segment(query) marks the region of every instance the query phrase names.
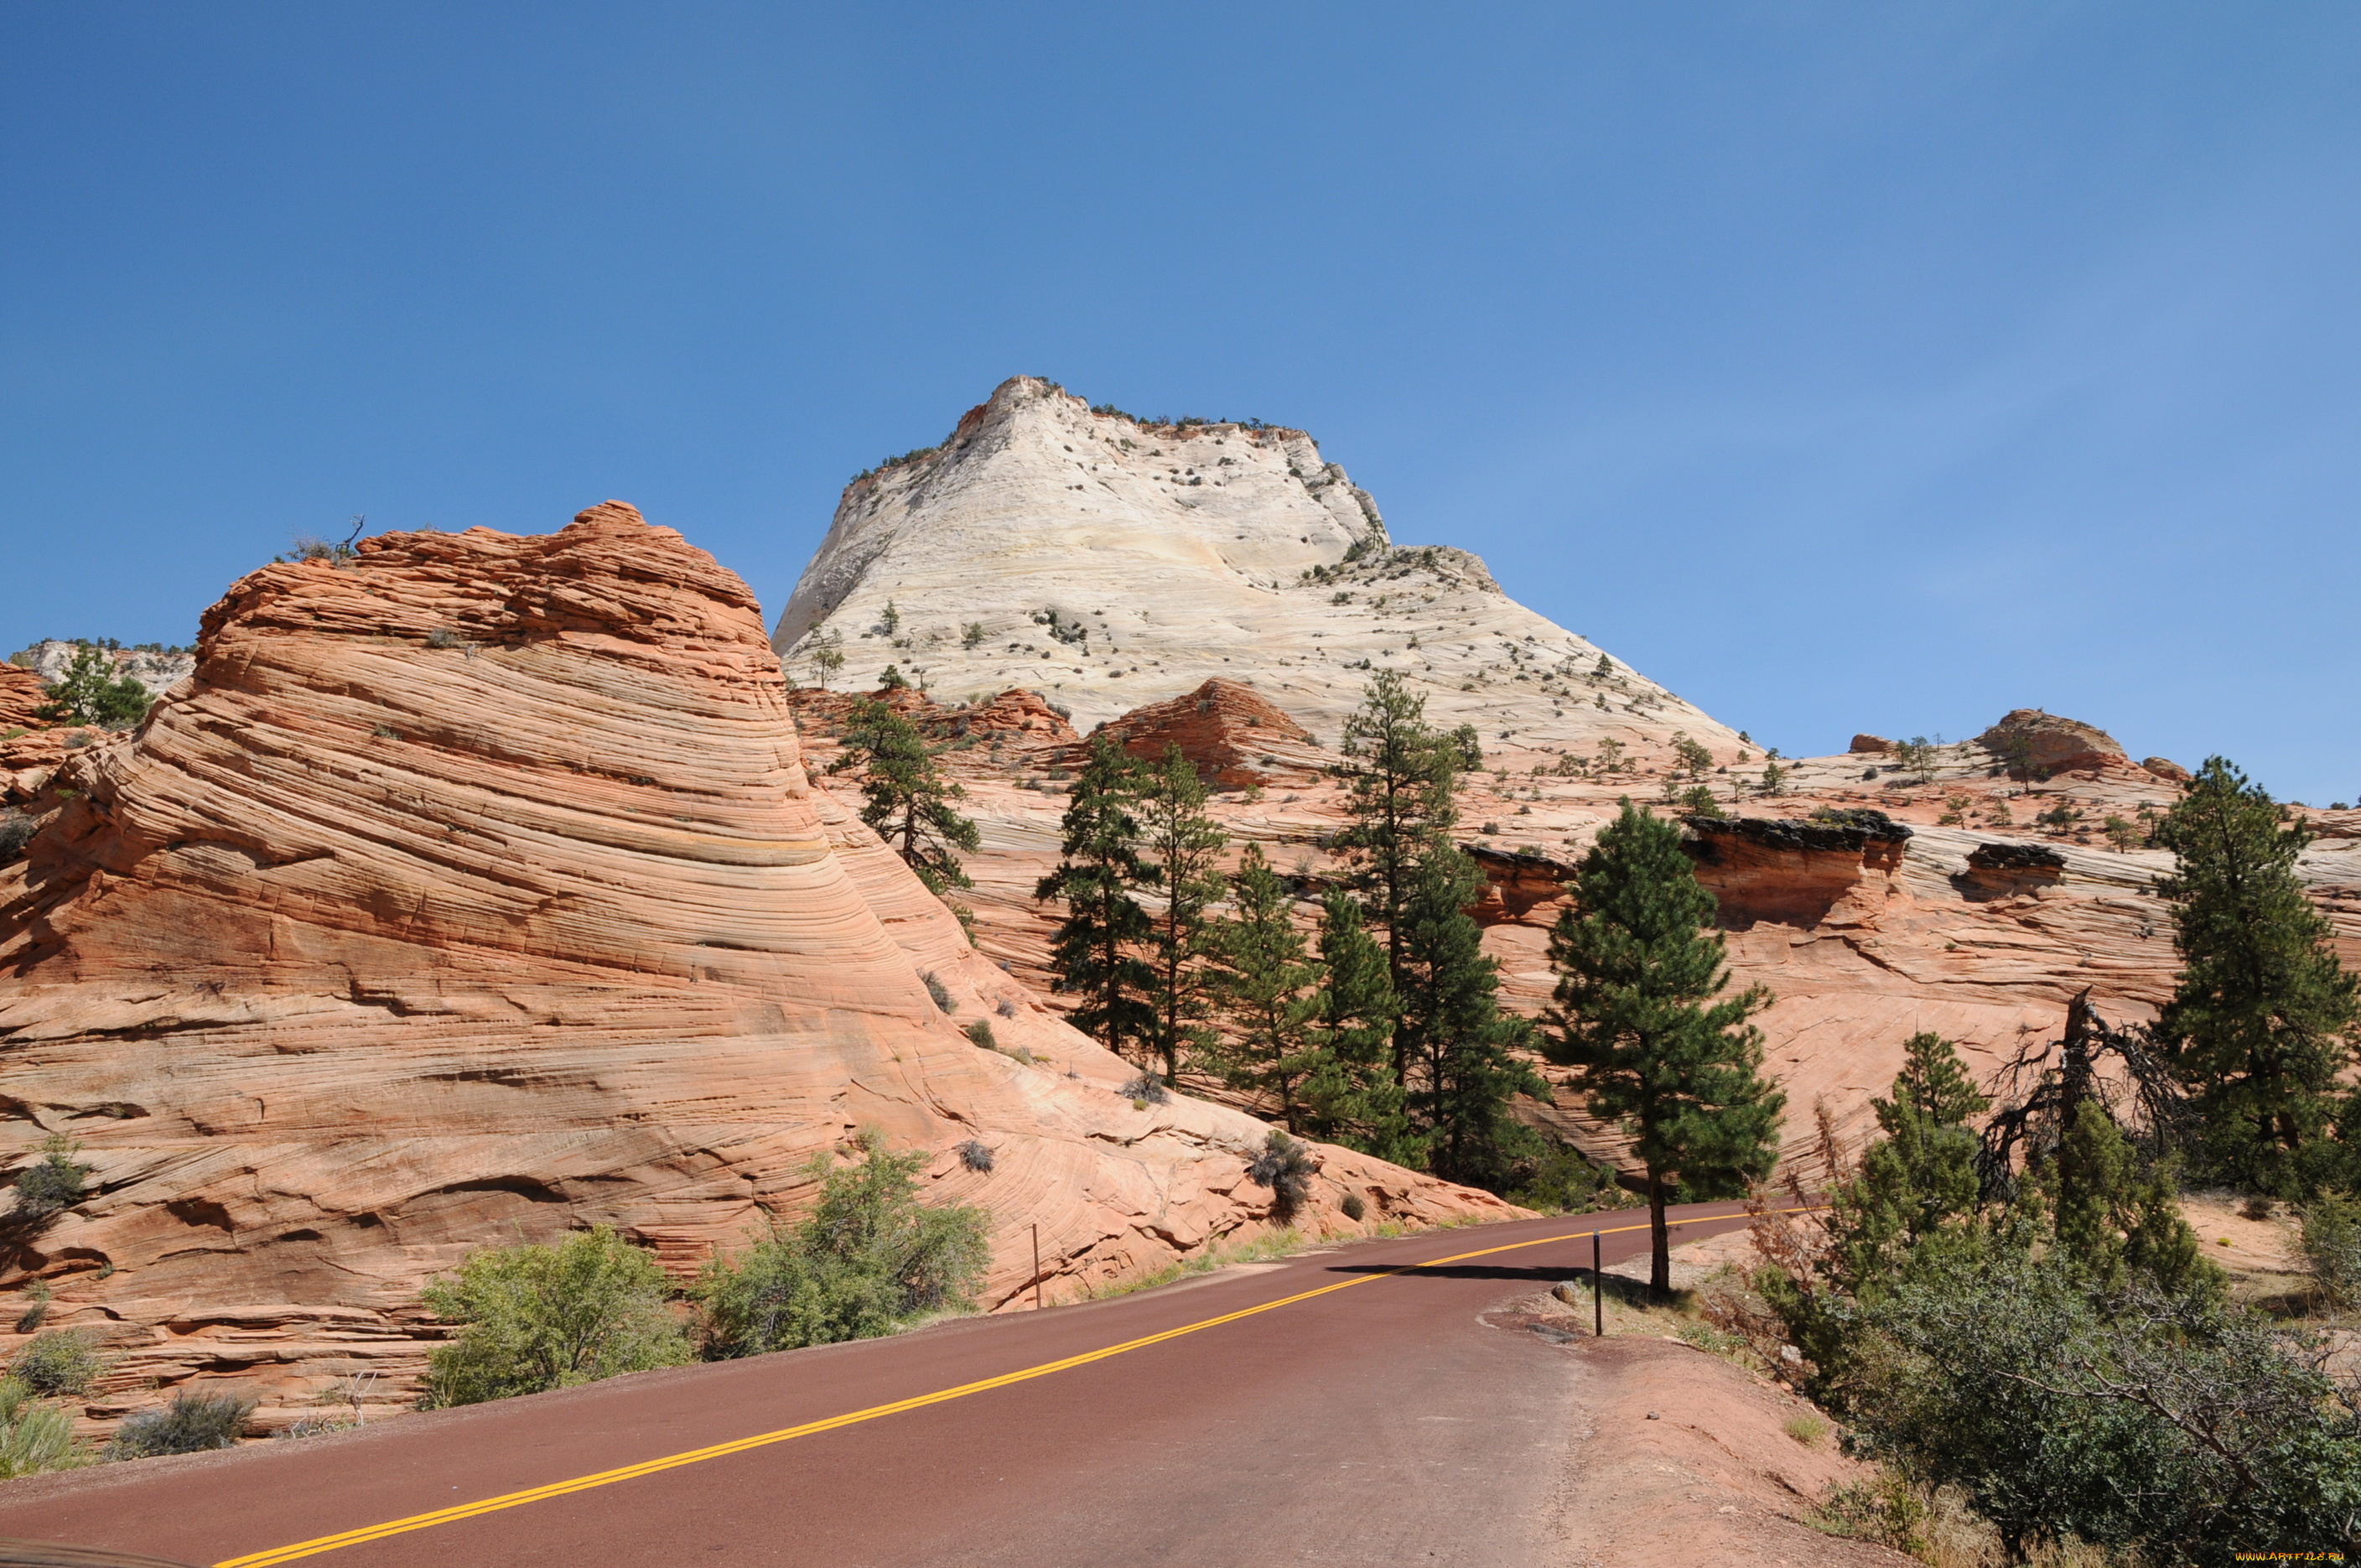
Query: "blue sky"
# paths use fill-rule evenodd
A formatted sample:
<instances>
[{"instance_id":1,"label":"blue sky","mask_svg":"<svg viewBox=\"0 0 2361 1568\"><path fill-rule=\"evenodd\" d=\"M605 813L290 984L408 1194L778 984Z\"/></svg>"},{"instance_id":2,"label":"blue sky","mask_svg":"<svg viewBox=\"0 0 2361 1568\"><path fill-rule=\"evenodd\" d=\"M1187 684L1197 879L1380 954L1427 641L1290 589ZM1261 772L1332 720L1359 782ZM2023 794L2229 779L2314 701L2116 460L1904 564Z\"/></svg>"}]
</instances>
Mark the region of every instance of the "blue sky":
<instances>
[{"instance_id":1,"label":"blue sky","mask_svg":"<svg viewBox=\"0 0 2361 1568\"><path fill-rule=\"evenodd\" d=\"M1006 374L1037 373L1140 412L1257 417L1304 426L1379 499L1398 540L1476 549L1514 595L1790 753L1839 750L1856 729L1962 736L2024 705L2106 726L2137 755L2228 753L2283 795L2321 803L2361 795L2354 600L2361 533L2361 9L2349 5L893 6L244 4L0 7L0 645L59 634L182 642L225 585L302 532L427 524L540 532L612 495L683 531L745 576L775 614L854 470L939 435Z\"/></svg>"}]
</instances>

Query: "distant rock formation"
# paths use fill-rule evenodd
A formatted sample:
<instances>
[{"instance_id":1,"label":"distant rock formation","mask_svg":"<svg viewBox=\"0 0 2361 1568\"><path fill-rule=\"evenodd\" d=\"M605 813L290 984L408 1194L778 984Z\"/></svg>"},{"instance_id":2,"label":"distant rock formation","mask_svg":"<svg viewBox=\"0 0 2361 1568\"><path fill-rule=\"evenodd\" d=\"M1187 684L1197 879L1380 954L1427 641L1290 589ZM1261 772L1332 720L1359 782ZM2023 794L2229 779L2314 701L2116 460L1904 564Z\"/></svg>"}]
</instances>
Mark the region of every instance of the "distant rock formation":
<instances>
[{"instance_id":1,"label":"distant rock formation","mask_svg":"<svg viewBox=\"0 0 2361 1568\"><path fill-rule=\"evenodd\" d=\"M2104 731L2087 724L2036 709L2015 709L1975 739L1995 755L2006 756L2021 745L2026 761L2036 770L2052 773L2094 769L2129 762L2122 746Z\"/></svg>"},{"instance_id":2,"label":"distant rock formation","mask_svg":"<svg viewBox=\"0 0 2361 1568\"><path fill-rule=\"evenodd\" d=\"M1134 757L1155 761L1177 745L1205 782L1224 788L1240 788L1280 779L1308 781L1332 760L1288 714L1246 685L1216 677L1180 697L1135 709L1106 724L1102 731Z\"/></svg>"},{"instance_id":3,"label":"distant rock formation","mask_svg":"<svg viewBox=\"0 0 2361 1568\"><path fill-rule=\"evenodd\" d=\"M2191 777L2190 771L2170 760L2158 756L2151 756L2142 760L2140 765L2146 772L2171 783L2187 783Z\"/></svg>"},{"instance_id":4,"label":"distant rock formation","mask_svg":"<svg viewBox=\"0 0 2361 1568\"><path fill-rule=\"evenodd\" d=\"M990 1206L996 1237L987 1306L1029 1290L1036 1222L1052 1299L1177 1258L1270 1214L1270 1194L1244 1175L1263 1124L1185 1096L1141 1109L1117 1090L1136 1070L1073 1031L968 942L953 916L804 766L781 675L747 586L680 537L609 501L553 535L401 532L363 541L357 561L272 565L245 577L205 616L199 669L131 738L71 751L30 804L41 824L24 861L0 868L0 1099L16 1162L55 1133L78 1140L90 1195L53 1218L0 1223L0 1288L51 1287L49 1324L98 1329L115 1363L90 1411L113 1418L193 1378L231 1377L288 1420L337 1375L377 1368L398 1393L435 1336L418 1306L421 1282L479 1245L612 1222L682 1272L808 1194L805 1160L867 1125L932 1157L924 1179L944 1197ZM1334 1224L1348 1193L1377 1221L1510 1213L1499 1201L1326 1147L1304 1223ZM971 1171L953 1151L972 1137L995 1149L991 1172ZM996 1049L961 1031L988 1022Z\"/></svg>"},{"instance_id":5,"label":"distant rock formation","mask_svg":"<svg viewBox=\"0 0 2361 1568\"><path fill-rule=\"evenodd\" d=\"M1717 895L1723 924L1741 926L1766 920L1804 927L1817 924L1874 873L1882 884L1898 872L1912 829L1876 810L1863 808L1797 819L1684 817L1698 881Z\"/></svg>"},{"instance_id":6,"label":"distant rock formation","mask_svg":"<svg viewBox=\"0 0 2361 1568\"><path fill-rule=\"evenodd\" d=\"M160 696L191 674L196 662L193 653L141 649L107 649L118 676L126 675L139 682L151 696ZM10 663L33 671L43 682L53 683L62 676L82 651L83 644L61 639L48 639L11 656Z\"/></svg>"},{"instance_id":7,"label":"distant rock formation","mask_svg":"<svg viewBox=\"0 0 2361 1568\"><path fill-rule=\"evenodd\" d=\"M2049 846L2021 842L1994 841L1981 844L1967 856L1967 871L1956 881L1968 896L1982 898L2020 895L2059 883L2067 863L2064 852Z\"/></svg>"},{"instance_id":8,"label":"distant rock formation","mask_svg":"<svg viewBox=\"0 0 2361 1568\"><path fill-rule=\"evenodd\" d=\"M0 665L0 730L38 728L47 723L37 711L49 701L47 683L30 669L9 663Z\"/></svg>"},{"instance_id":9,"label":"distant rock formation","mask_svg":"<svg viewBox=\"0 0 2361 1568\"><path fill-rule=\"evenodd\" d=\"M1857 755L1872 755L1891 753L1894 748L1894 742L1884 738L1866 733L1858 733L1852 738L1848 753Z\"/></svg>"}]
</instances>

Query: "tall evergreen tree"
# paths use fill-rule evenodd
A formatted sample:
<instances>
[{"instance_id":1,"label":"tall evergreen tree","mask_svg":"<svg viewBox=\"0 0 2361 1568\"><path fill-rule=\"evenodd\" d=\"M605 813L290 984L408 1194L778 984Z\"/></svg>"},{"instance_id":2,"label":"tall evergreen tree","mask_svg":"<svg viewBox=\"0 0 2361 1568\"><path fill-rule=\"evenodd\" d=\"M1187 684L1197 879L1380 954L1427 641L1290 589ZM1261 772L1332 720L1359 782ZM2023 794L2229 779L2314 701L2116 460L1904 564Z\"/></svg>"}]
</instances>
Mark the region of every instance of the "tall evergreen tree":
<instances>
[{"instance_id":1,"label":"tall evergreen tree","mask_svg":"<svg viewBox=\"0 0 2361 1568\"><path fill-rule=\"evenodd\" d=\"M2356 977L2343 969L2330 943L2330 927L2304 893L2294 866L2311 834L2224 759L2210 757L2158 828L2158 839L2178 856L2178 869L2157 883L2158 895L2170 900L2182 974L2155 1028L2202 1116L2202 1155L2216 1174L2257 1190L2294 1197L2315 1186L2331 1154L2323 1139L2338 1078L2353 1058L2356 1013Z\"/></svg>"},{"instance_id":2,"label":"tall evergreen tree","mask_svg":"<svg viewBox=\"0 0 2361 1568\"><path fill-rule=\"evenodd\" d=\"M1547 1052L1553 1061L1580 1069L1577 1081L1596 1115L1620 1123L1647 1172L1652 1225L1652 1289L1669 1288L1669 1249L1664 1213L1668 1187L1676 1183L1686 1199L1699 1200L1731 1194L1771 1172L1784 1096L1761 1076L1762 1036L1745 1021L1772 1000L1761 986L1723 998L1729 978L1723 938L1710 928L1718 904L1694 875L1675 826L1641 812L1628 799L1576 871L1572 903L1553 928L1549 953L1559 976Z\"/></svg>"},{"instance_id":3,"label":"tall evergreen tree","mask_svg":"<svg viewBox=\"0 0 2361 1568\"><path fill-rule=\"evenodd\" d=\"M1137 952L1154 934L1148 916L1132 894L1148 873L1138 851L1140 829L1132 813L1137 780L1136 765L1111 739L1094 735L1062 818L1061 861L1037 884L1036 899L1062 899L1068 913L1054 931L1050 953L1056 990L1082 999L1069 1014L1071 1024L1114 1051L1143 1060L1157 1014L1148 999L1157 976Z\"/></svg>"},{"instance_id":4,"label":"tall evergreen tree","mask_svg":"<svg viewBox=\"0 0 2361 1568\"><path fill-rule=\"evenodd\" d=\"M1920 1032L1905 1042L1905 1060L1887 1096L1869 1102L1883 1135L1864 1151L1858 1177L1835 1196L1828 1224L1848 1289L1896 1270L1900 1260L1933 1238L1958 1231L1958 1223L1977 1207L1979 1140L1969 1120L1991 1107L1973 1084L1950 1041L1930 1032Z\"/></svg>"},{"instance_id":5,"label":"tall evergreen tree","mask_svg":"<svg viewBox=\"0 0 2361 1568\"><path fill-rule=\"evenodd\" d=\"M1306 942L1292 920L1293 896L1257 845L1248 845L1232 884L1233 917L1215 922L1212 946L1216 956L1218 997L1232 1035L1222 1054L1227 1083L1268 1097L1289 1133L1305 1133L1310 1110L1301 1092L1303 1084L1320 1075L1327 1058L1315 1029L1321 1004L1318 967L1307 960Z\"/></svg>"},{"instance_id":6,"label":"tall evergreen tree","mask_svg":"<svg viewBox=\"0 0 2361 1568\"><path fill-rule=\"evenodd\" d=\"M1520 1156L1539 1153L1539 1138L1511 1117L1509 1104L1518 1091L1546 1099L1547 1085L1515 1052L1530 1039L1530 1024L1498 1008L1498 961L1481 953L1481 928L1464 911L1484 889L1484 874L1469 857L1447 841L1433 840L1413 868L1410 896L1400 923L1402 985L1397 1048L1407 1065L1410 1117L1427 1146L1430 1169L1448 1179L1499 1190L1510 1183L1510 1168Z\"/></svg>"},{"instance_id":7,"label":"tall evergreen tree","mask_svg":"<svg viewBox=\"0 0 2361 1568\"><path fill-rule=\"evenodd\" d=\"M1160 761L1139 770L1137 808L1145 872L1140 883L1161 905L1151 913L1150 963L1155 975L1150 996L1156 1012L1148 1042L1161 1062L1167 1085L1175 1083L1181 1057L1208 1047L1215 1036L1204 1021L1210 1010L1208 959L1211 946L1210 906L1225 890L1217 864L1227 837L1203 809L1209 795L1191 762L1173 745Z\"/></svg>"},{"instance_id":8,"label":"tall evergreen tree","mask_svg":"<svg viewBox=\"0 0 2361 1568\"><path fill-rule=\"evenodd\" d=\"M1391 1043L1400 1007L1391 985L1385 951L1367 933L1360 904L1340 888L1324 896L1317 955L1323 976L1312 1026L1322 1058L1301 1091L1307 1134L1419 1169L1424 1166L1424 1144L1411 1135L1406 1119L1403 1091L1393 1070Z\"/></svg>"},{"instance_id":9,"label":"tall evergreen tree","mask_svg":"<svg viewBox=\"0 0 2361 1568\"><path fill-rule=\"evenodd\" d=\"M1341 750L1348 760L1348 825L1334 838L1333 847L1351 869L1347 885L1361 898L1367 922L1384 930L1389 980L1397 994L1406 992L1402 924L1414 890L1420 863L1433 843L1446 837L1455 819L1455 784L1472 730L1465 737L1438 735L1424 720L1424 697L1411 691L1397 672L1380 671L1367 687L1363 707L1345 721ZM1407 1083L1409 1067L1397 1038L1394 1068L1398 1082Z\"/></svg>"},{"instance_id":10,"label":"tall evergreen tree","mask_svg":"<svg viewBox=\"0 0 2361 1568\"><path fill-rule=\"evenodd\" d=\"M955 811L951 803L964 797L964 788L944 776L920 731L882 702L863 698L853 705L840 755L829 766L829 773L859 771L864 803L860 818L884 838L931 892L940 897L951 889L972 886L955 851L975 851L981 839L975 822Z\"/></svg>"}]
</instances>

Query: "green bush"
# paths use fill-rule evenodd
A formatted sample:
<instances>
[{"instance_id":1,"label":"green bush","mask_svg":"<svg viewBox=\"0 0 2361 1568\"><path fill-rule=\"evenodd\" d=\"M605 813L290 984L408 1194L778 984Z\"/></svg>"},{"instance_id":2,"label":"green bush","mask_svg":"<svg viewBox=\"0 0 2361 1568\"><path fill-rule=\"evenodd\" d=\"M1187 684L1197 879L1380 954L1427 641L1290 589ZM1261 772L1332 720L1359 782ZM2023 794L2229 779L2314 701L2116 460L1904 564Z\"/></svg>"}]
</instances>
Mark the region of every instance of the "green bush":
<instances>
[{"instance_id":1,"label":"green bush","mask_svg":"<svg viewBox=\"0 0 2361 1568\"><path fill-rule=\"evenodd\" d=\"M127 675L117 676L115 662L105 649L84 642L65 673L49 689L49 701L38 710L38 716L49 722L98 725L112 729L128 729L144 718L154 699L138 681Z\"/></svg>"},{"instance_id":2,"label":"green bush","mask_svg":"<svg viewBox=\"0 0 2361 1568\"><path fill-rule=\"evenodd\" d=\"M44 1142L40 1159L16 1176L15 1218L38 1221L80 1203L88 1191L84 1179L90 1168L72 1159L80 1146L62 1135L51 1133Z\"/></svg>"},{"instance_id":3,"label":"green bush","mask_svg":"<svg viewBox=\"0 0 2361 1568\"><path fill-rule=\"evenodd\" d=\"M718 1359L881 1335L928 1311L971 1309L989 1261L989 1213L972 1206L931 1206L921 1198L915 1177L928 1161L924 1152L888 1153L874 1131L861 1137L859 1161L839 1166L826 1154L816 1156L808 1170L822 1190L814 1211L799 1224L773 1223L742 1255L708 1264L694 1292L705 1316L706 1354Z\"/></svg>"},{"instance_id":4,"label":"green bush","mask_svg":"<svg viewBox=\"0 0 2361 1568\"><path fill-rule=\"evenodd\" d=\"M1521 1179L1506 1195L1510 1202L1543 1213L1583 1213L1637 1205L1642 1200L1621 1189L1612 1169L1595 1165L1573 1146L1551 1142L1546 1152L1520 1172Z\"/></svg>"},{"instance_id":5,"label":"green bush","mask_svg":"<svg viewBox=\"0 0 2361 1568\"><path fill-rule=\"evenodd\" d=\"M257 1401L231 1395L203 1395L183 1389L167 1408L140 1412L125 1420L103 1452L103 1458L119 1460L201 1452L233 1447Z\"/></svg>"},{"instance_id":6,"label":"green bush","mask_svg":"<svg viewBox=\"0 0 2361 1568\"><path fill-rule=\"evenodd\" d=\"M582 1384L629 1372L685 1364L690 1357L686 1335L665 1309L669 1283L652 1255L603 1224L553 1245L529 1245L480 1251L468 1256L454 1277L431 1282L423 1296L440 1319L463 1325L458 1337L431 1354L423 1408L468 1404Z\"/></svg>"},{"instance_id":7,"label":"green bush","mask_svg":"<svg viewBox=\"0 0 2361 1568\"><path fill-rule=\"evenodd\" d=\"M88 1462L86 1452L76 1440L70 1417L60 1409L36 1401L36 1391L17 1377L0 1378L0 1479L76 1467Z\"/></svg>"},{"instance_id":8,"label":"green bush","mask_svg":"<svg viewBox=\"0 0 2361 1568\"><path fill-rule=\"evenodd\" d=\"M2342 1192L2330 1191L2305 1207L2302 1212L2301 1247L2312 1267L2318 1292L2335 1305L2348 1305L2361 1295L2361 1203Z\"/></svg>"},{"instance_id":9,"label":"green bush","mask_svg":"<svg viewBox=\"0 0 2361 1568\"><path fill-rule=\"evenodd\" d=\"M104 1360L97 1354L92 1334L81 1330L54 1330L38 1334L18 1349L9 1365L6 1376L31 1390L37 1396L77 1395L87 1392L104 1369Z\"/></svg>"},{"instance_id":10,"label":"green bush","mask_svg":"<svg viewBox=\"0 0 2361 1568\"><path fill-rule=\"evenodd\" d=\"M24 853L26 847L38 831L38 825L33 817L13 808L0 810L0 866L11 864Z\"/></svg>"}]
</instances>

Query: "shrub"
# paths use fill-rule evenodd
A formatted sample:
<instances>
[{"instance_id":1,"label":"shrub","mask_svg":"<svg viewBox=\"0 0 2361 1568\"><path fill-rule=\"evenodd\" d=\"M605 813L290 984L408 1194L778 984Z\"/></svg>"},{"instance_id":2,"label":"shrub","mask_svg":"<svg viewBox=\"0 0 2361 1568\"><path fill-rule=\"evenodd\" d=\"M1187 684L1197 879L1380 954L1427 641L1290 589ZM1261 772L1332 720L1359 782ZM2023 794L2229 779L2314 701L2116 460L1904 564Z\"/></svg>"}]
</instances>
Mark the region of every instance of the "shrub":
<instances>
[{"instance_id":1,"label":"shrub","mask_svg":"<svg viewBox=\"0 0 2361 1568\"><path fill-rule=\"evenodd\" d=\"M2301 1247L2312 1270L2316 1288L2327 1300L2339 1305L2349 1304L2361 1291L2361 1203L2343 1193L2331 1191L2306 1206L2301 1216Z\"/></svg>"},{"instance_id":2,"label":"shrub","mask_svg":"<svg viewBox=\"0 0 2361 1568\"><path fill-rule=\"evenodd\" d=\"M1246 1166L1247 1179L1272 1190L1274 1196L1273 1212L1281 1221L1292 1216L1310 1198L1310 1179L1319 1169L1306 1147L1275 1128L1268 1135L1264 1146Z\"/></svg>"},{"instance_id":3,"label":"shrub","mask_svg":"<svg viewBox=\"0 0 2361 1568\"><path fill-rule=\"evenodd\" d=\"M1013 1019L1017 1016L1019 1009L1014 998L1005 995L999 999L995 1009L1001 1017Z\"/></svg>"},{"instance_id":4,"label":"shrub","mask_svg":"<svg viewBox=\"0 0 2361 1568\"><path fill-rule=\"evenodd\" d=\"M1167 1103L1170 1098L1170 1092L1161 1079L1152 1072L1142 1071L1125 1084L1118 1092L1136 1102L1155 1104Z\"/></svg>"},{"instance_id":5,"label":"shrub","mask_svg":"<svg viewBox=\"0 0 2361 1568\"><path fill-rule=\"evenodd\" d=\"M668 1283L653 1256L603 1224L552 1245L530 1245L481 1250L468 1256L455 1276L432 1282L423 1293L427 1305L442 1320L462 1325L459 1336L431 1353L423 1408L475 1403L586 1383L624 1373L681 1364L690 1358L684 1334L664 1310Z\"/></svg>"},{"instance_id":6,"label":"shrub","mask_svg":"<svg viewBox=\"0 0 2361 1568\"><path fill-rule=\"evenodd\" d=\"M105 1364L95 1349L93 1337L83 1330L54 1330L38 1334L19 1349L9 1364L6 1376L39 1396L80 1395L88 1391L104 1370Z\"/></svg>"},{"instance_id":7,"label":"shrub","mask_svg":"<svg viewBox=\"0 0 2361 1568\"><path fill-rule=\"evenodd\" d=\"M979 1173L988 1173L994 1168L994 1151L980 1140L972 1138L958 1146L957 1151L965 1168Z\"/></svg>"},{"instance_id":8,"label":"shrub","mask_svg":"<svg viewBox=\"0 0 2361 1568\"><path fill-rule=\"evenodd\" d=\"M45 1320L53 1294L45 1281L35 1277L26 1288L24 1296L27 1303L16 1320L15 1329L16 1332L29 1334L38 1330Z\"/></svg>"},{"instance_id":9,"label":"shrub","mask_svg":"<svg viewBox=\"0 0 2361 1568\"><path fill-rule=\"evenodd\" d=\"M985 633L981 622L969 622L963 630L961 642L963 648L972 649L980 645L984 639Z\"/></svg>"},{"instance_id":10,"label":"shrub","mask_svg":"<svg viewBox=\"0 0 2361 1568\"><path fill-rule=\"evenodd\" d=\"M0 1379L0 1479L77 1467L88 1462L86 1453L75 1438L71 1419L64 1410L35 1401L35 1391L14 1376Z\"/></svg>"},{"instance_id":11,"label":"shrub","mask_svg":"<svg viewBox=\"0 0 2361 1568\"><path fill-rule=\"evenodd\" d=\"M445 649L463 646L463 639L453 630L446 628L437 628L430 631L426 640L428 647Z\"/></svg>"},{"instance_id":12,"label":"shrub","mask_svg":"<svg viewBox=\"0 0 2361 1568\"><path fill-rule=\"evenodd\" d=\"M60 1134L51 1134L44 1142L41 1159L16 1176L15 1217L25 1220L41 1220L80 1202L88 1191L84 1179L90 1168L71 1158L80 1146Z\"/></svg>"},{"instance_id":13,"label":"shrub","mask_svg":"<svg viewBox=\"0 0 2361 1568\"><path fill-rule=\"evenodd\" d=\"M718 1359L878 1335L928 1311L972 1308L989 1260L989 1212L972 1206L932 1206L922 1201L915 1179L928 1158L923 1152L889 1154L874 1131L862 1135L860 1162L838 1167L825 1153L815 1157L807 1173L822 1187L818 1205L801 1223L790 1227L774 1221L742 1256L708 1264L695 1290L705 1319L706 1354Z\"/></svg>"},{"instance_id":14,"label":"shrub","mask_svg":"<svg viewBox=\"0 0 2361 1568\"><path fill-rule=\"evenodd\" d=\"M921 975L928 994L942 1014L950 1014L956 1011L956 1003L944 984L934 971L928 970Z\"/></svg>"},{"instance_id":15,"label":"shrub","mask_svg":"<svg viewBox=\"0 0 2361 1568\"><path fill-rule=\"evenodd\" d=\"M38 716L51 722L97 725L111 729L127 729L143 718L154 700L138 681L127 675L117 675L115 663L107 650L92 643L83 643L65 673L49 689L49 701L38 709Z\"/></svg>"},{"instance_id":16,"label":"shrub","mask_svg":"<svg viewBox=\"0 0 2361 1568\"><path fill-rule=\"evenodd\" d=\"M1366 1205L1362 1198L1356 1193L1348 1193L1342 1199L1340 1206L1346 1219L1357 1223L1365 1217Z\"/></svg>"},{"instance_id":17,"label":"shrub","mask_svg":"<svg viewBox=\"0 0 2361 1568\"><path fill-rule=\"evenodd\" d=\"M114 1461L231 1448L258 1402L232 1395L203 1395L184 1389L164 1409L139 1412L124 1420L102 1455Z\"/></svg>"},{"instance_id":18,"label":"shrub","mask_svg":"<svg viewBox=\"0 0 2361 1568\"><path fill-rule=\"evenodd\" d=\"M26 847L38 831L38 826L33 817L12 808L0 811L0 866L11 864L24 853Z\"/></svg>"},{"instance_id":19,"label":"shrub","mask_svg":"<svg viewBox=\"0 0 2361 1568\"><path fill-rule=\"evenodd\" d=\"M965 1033L973 1045L985 1049L997 1049L996 1037L989 1021L978 1020L966 1026Z\"/></svg>"},{"instance_id":20,"label":"shrub","mask_svg":"<svg viewBox=\"0 0 2361 1568\"><path fill-rule=\"evenodd\" d=\"M1829 1432L1829 1424L1818 1415L1806 1411L1790 1417L1783 1425L1783 1430L1792 1440L1807 1448L1818 1446Z\"/></svg>"}]
</instances>

